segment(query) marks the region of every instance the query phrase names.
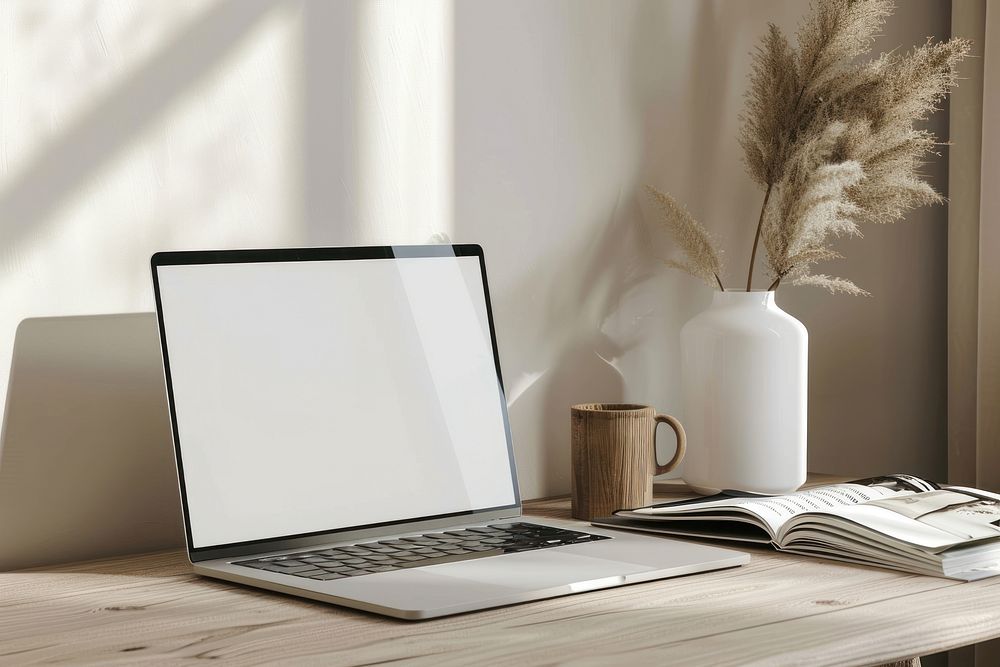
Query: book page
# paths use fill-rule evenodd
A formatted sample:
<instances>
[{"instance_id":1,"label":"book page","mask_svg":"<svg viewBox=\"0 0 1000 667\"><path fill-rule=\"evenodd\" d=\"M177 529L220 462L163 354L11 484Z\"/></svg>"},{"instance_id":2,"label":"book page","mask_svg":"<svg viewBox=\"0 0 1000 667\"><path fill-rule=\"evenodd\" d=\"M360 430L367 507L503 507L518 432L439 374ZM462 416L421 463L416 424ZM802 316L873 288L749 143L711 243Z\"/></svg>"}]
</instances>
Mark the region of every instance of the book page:
<instances>
[{"instance_id":1,"label":"book page","mask_svg":"<svg viewBox=\"0 0 1000 667\"><path fill-rule=\"evenodd\" d=\"M898 491L883 487L851 484L836 484L779 496L747 497L734 497L700 503L688 502L672 506L656 506L634 510L632 514L642 514L651 517L667 517L671 515L717 513L734 510L749 513L761 520L773 534L777 534L783 524L792 517L805 513L827 511L833 508L856 505L871 501L911 493Z\"/></svg>"},{"instance_id":2,"label":"book page","mask_svg":"<svg viewBox=\"0 0 1000 667\"><path fill-rule=\"evenodd\" d=\"M882 537L882 541L898 540L933 552L937 552L963 544L983 540L1000 539L1000 502L977 491L975 496L952 489L914 494L878 500L860 505L837 508L826 512L859 525Z\"/></svg>"}]
</instances>

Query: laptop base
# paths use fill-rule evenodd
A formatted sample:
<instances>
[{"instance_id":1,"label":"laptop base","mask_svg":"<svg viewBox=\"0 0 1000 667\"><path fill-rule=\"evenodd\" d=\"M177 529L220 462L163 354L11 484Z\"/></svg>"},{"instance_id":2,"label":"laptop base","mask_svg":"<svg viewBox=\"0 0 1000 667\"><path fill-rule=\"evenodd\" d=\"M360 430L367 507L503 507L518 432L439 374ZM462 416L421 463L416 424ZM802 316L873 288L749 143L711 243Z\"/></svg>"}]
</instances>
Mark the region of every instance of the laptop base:
<instances>
[{"instance_id":1,"label":"laptop base","mask_svg":"<svg viewBox=\"0 0 1000 667\"><path fill-rule=\"evenodd\" d=\"M194 570L201 575L407 620L422 620L496 607L739 566L750 562L749 554L689 542L530 517L531 523L587 532L612 538L593 542L413 568L330 581L318 581L279 573L256 570L235 564L246 557L195 563Z\"/></svg>"}]
</instances>

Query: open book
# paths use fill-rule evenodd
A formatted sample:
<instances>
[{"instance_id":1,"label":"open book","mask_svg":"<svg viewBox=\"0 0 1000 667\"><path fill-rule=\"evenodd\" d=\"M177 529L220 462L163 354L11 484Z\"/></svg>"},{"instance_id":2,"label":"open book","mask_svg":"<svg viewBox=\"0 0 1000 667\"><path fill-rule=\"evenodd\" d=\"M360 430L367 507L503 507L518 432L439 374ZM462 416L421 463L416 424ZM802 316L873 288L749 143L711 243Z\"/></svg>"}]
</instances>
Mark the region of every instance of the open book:
<instances>
[{"instance_id":1,"label":"open book","mask_svg":"<svg viewBox=\"0 0 1000 667\"><path fill-rule=\"evenodd\" d=\"M941 487L908 475L893 475L884 477L816 487L786 495L766 496L728 492L704 498L658 504L633 510L620 510L612 517L594 520L595 525L685 536L772 544L777 550L969 581L1000 574L1000 495L963 487Z\"/></svg>"}]
</instances>

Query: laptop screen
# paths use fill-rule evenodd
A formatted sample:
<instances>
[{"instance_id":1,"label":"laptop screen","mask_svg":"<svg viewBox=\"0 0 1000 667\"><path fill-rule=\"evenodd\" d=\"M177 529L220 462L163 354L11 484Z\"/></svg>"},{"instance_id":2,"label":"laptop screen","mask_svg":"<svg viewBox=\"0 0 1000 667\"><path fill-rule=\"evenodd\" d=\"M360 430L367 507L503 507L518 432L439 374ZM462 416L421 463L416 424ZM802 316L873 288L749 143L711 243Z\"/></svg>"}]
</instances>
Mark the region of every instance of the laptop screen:
<instances>
[{"instance_id":1,"label":"laptop screen","mask_svg":"<svg viewBox=\"0 0 1000 667\"><path fill-rule=\"evenodd\" d=\"M479 256L448 256L292 261L234 261L156 265L155 271L191 546L196 549L515 506L517 501L504 408Z\"/></svg>"}]
</instances>

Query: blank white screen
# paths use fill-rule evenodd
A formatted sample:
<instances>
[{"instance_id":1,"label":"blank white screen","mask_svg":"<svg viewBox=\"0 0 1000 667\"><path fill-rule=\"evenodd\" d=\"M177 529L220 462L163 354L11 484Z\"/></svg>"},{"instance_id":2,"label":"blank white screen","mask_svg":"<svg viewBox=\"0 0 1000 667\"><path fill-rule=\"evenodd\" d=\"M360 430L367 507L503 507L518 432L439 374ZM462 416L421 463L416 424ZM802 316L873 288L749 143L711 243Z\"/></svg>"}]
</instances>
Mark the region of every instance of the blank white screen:
<instances>
[{"instance_id":1,"label":"blank white screen","mask_svg":"<svg viewBox=\"0 0 1000 667\"><path fill-rule=\"evenodd\" d=\"M424 257L420 258L159 266L157 272L193 548L212 546L515 504L515 495L478 257Z\"/></svg>"}]
</instances>

